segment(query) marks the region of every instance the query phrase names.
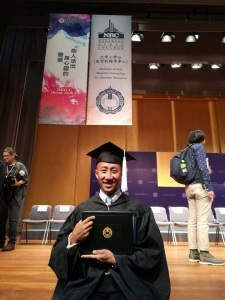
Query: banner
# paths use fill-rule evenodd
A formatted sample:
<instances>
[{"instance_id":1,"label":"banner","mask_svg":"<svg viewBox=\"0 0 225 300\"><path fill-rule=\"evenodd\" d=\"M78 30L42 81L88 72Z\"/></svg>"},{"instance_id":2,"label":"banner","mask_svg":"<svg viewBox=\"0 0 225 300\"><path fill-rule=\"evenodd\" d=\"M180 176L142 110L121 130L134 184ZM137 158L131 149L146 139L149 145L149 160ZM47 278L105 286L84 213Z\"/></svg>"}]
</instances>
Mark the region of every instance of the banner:
<instances>
[{"instance_id":1,"label":"banner","mask_svg":"<svg viewBox=\"0 0 225 300\"><path fill-rule=\"evenodd\" d=\"M132 88L131 65L131 16L96 15L92 15L91 38L90 64L89 75L88 99L87 112L87 125L132 125Z\"/></svg>"},{"instance_id":2,"label":"banner","mask_svg":"<svg viewBox=\"0 0 225 300\"><path fill-rule=\"evenodd\" d=\"M88 62L89 41L90 27L90 15L82 14L51 14L48 35L43 81L40 105L39 124L85 124L86 120L86 106L87 84Z\"/></svg>"}]
</instances>

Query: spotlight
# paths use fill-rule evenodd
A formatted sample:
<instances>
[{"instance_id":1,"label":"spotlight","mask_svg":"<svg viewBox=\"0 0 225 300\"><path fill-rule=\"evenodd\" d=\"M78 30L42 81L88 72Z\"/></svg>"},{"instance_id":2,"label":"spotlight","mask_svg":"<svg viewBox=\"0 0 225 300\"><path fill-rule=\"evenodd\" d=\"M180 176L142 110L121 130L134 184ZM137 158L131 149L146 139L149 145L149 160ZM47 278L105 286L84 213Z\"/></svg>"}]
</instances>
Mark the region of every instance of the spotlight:
<instances>
[{"instance_id":1,"label":"spotlight","mask_svg":"<svg viewBox=\"0 0 225 300\"><path fill-rule=\"evenodd\" d=\"M187 42L196 42L199 37L198 33L196 32L190 32L187 34L186 41Z\"/></svg>"},{"instance_id":2,"label":"spotlight","mask_svg":"<svg viewBox=\"0 0 225 300\"><path fill-rule=\"evenodd\" d=\"M172 39L176 38L175 37L174 33L172 32L163 32L162 36L161 37L161 42L172 42Z\"/></svg>"},{"instance_id":3,"label":"spotlight","mask_svg":"<svg viewBox=\"0 0 225 300\"><path fill-rule=\"evenodd\" d=\"M217 69L221 68L222 65L220 64L212 64L211 67L213 69Z\"/></svg>"},{"instance_id":4,"label":"spotlight","mask_svg":"<svg viewBox=\"0 0 225 300\"><path fill-rule=\"evenodd\" d=\"M172 63L171 66L171 68L180 68L181 67L181 63Z\"/></svg>"},{"instance_id":5,"label":"spotlight","mask_svg":"<svg viewBox=\"0 0 225 300\"><path fill-rule=\"evenodd\" d=\"M202 68L202 63L195 63L191 65L193 69L198 69Z\"/></svg>"},{"instance_id":6,"label":"spotlight","mask_svg":"<svg viewBox=\"0 0 225 300\"><path fill-rule=\"evenodd\" d=\"M131 36L131 40L136 42L140 42L144 37L143 33L139 31L133 31Z\"/></svg>"},{"instance_id":7,"label":"spotlight","mask_svg":"<svg viewBox=\"0 0 225 300\"><path fill-rule=\"evenodd\" d=\"M149 65L149 69L158 69L160 65L156 63L150 63Z\"/></svg>"}]
</instances>

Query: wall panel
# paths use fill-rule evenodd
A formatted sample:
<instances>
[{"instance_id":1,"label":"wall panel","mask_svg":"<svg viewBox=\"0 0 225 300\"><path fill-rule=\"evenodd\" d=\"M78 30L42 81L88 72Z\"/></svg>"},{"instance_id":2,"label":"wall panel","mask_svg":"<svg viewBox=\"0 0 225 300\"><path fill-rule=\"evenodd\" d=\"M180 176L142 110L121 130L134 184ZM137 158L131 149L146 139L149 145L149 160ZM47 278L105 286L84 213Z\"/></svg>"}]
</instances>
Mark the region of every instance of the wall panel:
<instances>
[{"instance_id":1,"label":"wall panel","mask_svg":"<svg viewBox=\"0 0 225 300\"><path fill-rule=\"evenodd\" d=\"M138 124L138 102L139 104L138 100L133 100L132 103L132 126L126 126L126 149L130 151L138 151L139 145L139 140L138 135L139 137Z\"/></svg>"},{"instance_id":2,"label":"wall panel","mask_svg":"<svg viewBox=\"0 0 225 300\"><path fill-rule=\"evenodd\" d=\"M176 151L183 148L187 145L187 138L188 134L191 130L200 129L204 131L206 135L206 152L213 152L212 139L212 133L211 129L209 109L208 105L208 101L195 100L193 99L190 101L185 100L179 101L175 101L175 119L176 129L177 147Z\"/></svg>"},{"instance_id":3,"label":"wall panel","mask_svg":"<svg viewBox=\"0 0 225 300\"><path fill-rule=\"evenodd\" d=\"M173 146L172 118L171 106L171 102L168 100L150 99L144 99L138 101L137 114L138 112L138 151L169 151Z\"/></svg>"},{"instance_id":4,"label":"wall panel","mask_svg":"<svg viewBox=\"0 0 225 300\"><path fill-rule=\"evenodd\" d=\"M48 125L38 125L36 137L34 153L30 177L27 199L26 198L25 216L28 217L31 206L38 204L49 204L53 206L60 204L74 204L75 184L77 157L78 126Z\"/></svg>"},{"instance_id":5,"label":"wall panel","mask_svg":"<svg viewBox=\"0 0 225 300\"><path fill-rule=\"evenodd\" d=\"M219 137L220 149L221 153L225 153L225 101L215 101L216 111L217 117L216 122L217 120L218 130Z\"/></svg>"},{"instance_id":6,"label":"wall panel","mask_svg":"<svg viewBox=\"0 0 225 300\"><path fill-rule=\"evenodd\" d=\"M216 153L225 152L225 99L217 97L189 96L163 95L133 95L133 126L77 126L55 125L38 125L35 143L35 149L33 158L24 216L27 217L31 206L35 204L50 204L54 206L58 204L72 204L76 206L80 203L88 199L90 188L90 170L91 158L86 155L91 150L106 142L110 141L129 151L160 152L170 152L177 151L186 146L187 142L187 135L191 130L199 128L205 131L207 137L206 148L206 152Z\"/></svg>"}]
</instances>

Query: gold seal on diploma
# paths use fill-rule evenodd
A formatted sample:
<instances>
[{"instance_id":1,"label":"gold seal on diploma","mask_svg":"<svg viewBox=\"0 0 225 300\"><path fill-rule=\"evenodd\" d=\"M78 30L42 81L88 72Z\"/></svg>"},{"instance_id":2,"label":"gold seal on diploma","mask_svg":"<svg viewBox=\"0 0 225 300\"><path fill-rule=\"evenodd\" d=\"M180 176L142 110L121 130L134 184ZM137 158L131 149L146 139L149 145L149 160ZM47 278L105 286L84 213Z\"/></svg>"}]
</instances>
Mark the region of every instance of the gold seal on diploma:
<instances>
[{"instance_id":1,"label":"gold seal on diploma","mask_svg":"<svg viewBox=\"0 0 225 300\"><path fill-rule=\"evenodd\" d=\"M112 236L113 232L111 228L107 227L103 229L103 236L106 238L110 238Z\"/></svg>"}]
</instances>

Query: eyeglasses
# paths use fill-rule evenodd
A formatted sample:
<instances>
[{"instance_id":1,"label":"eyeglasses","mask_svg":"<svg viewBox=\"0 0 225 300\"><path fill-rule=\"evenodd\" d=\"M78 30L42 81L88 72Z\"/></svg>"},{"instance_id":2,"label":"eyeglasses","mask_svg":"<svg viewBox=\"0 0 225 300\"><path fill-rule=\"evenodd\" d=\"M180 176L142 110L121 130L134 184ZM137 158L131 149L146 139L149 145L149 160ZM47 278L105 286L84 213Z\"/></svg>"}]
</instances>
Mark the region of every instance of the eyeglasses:
<instances>
[{"instance_id":1,"label":"eyeglasses","mask_svg":"<svg viewBox=\"0 0 225 300\"><path fill-rule=\"evenodd\" d=\"M6 158L12 155L13 154L8 154L10 155L3 155L3 158Z\"/></svg>"}]
</instances>

